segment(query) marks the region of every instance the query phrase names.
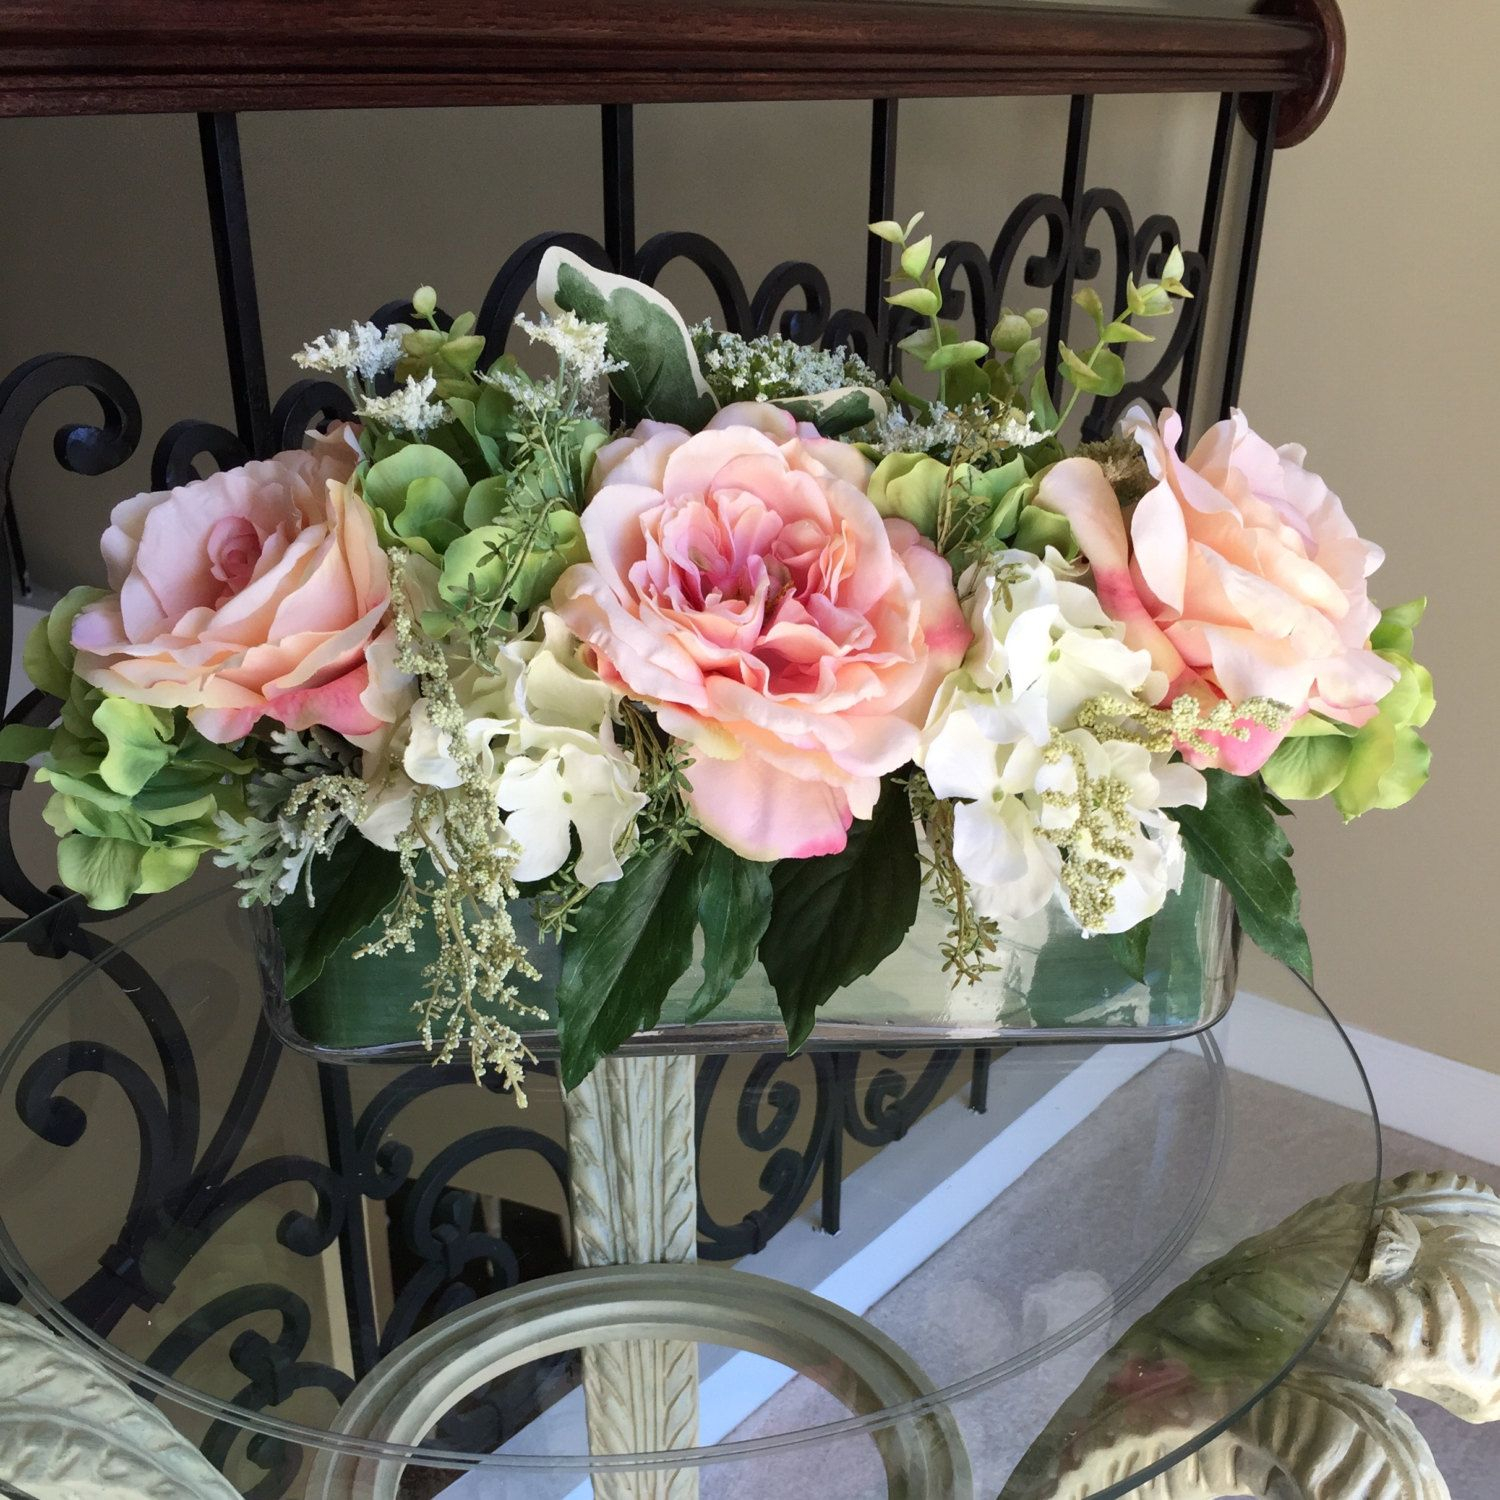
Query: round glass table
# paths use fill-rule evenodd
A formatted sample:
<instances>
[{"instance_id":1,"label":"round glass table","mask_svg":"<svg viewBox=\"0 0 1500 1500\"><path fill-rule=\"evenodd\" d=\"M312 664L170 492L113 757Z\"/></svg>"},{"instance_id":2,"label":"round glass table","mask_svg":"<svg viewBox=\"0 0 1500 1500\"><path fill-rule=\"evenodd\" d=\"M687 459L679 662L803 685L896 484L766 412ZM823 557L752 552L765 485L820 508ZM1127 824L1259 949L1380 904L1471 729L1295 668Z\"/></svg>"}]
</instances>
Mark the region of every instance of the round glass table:
<instances>
[{"instance_id":1,"label":"round glass table","mask_svg":"<svg viewBox=\"0 0 1500 1500\"><path fill-rule=\"evenodd\" d=\"M0 1296L29 1308L164 1412L244 1497L315 1499L820 1496L1033 1500L1064 1492L1083 1448L1172 1420L1174 1437L1086 1493L1119 1496L1214 1438L1278 1384L1317 1339L1365 1249L1380 1166L1378 1129L1359 1063L1323 1004L1295 979L1248 956L1234 1005L1211 1031L1168 1041L630 1058L602 1077L592 1121L543 1063L531 1072L525 1108L460 1065L329 1062L283 1046L265 1023L251 925L229 888L210 880L106 918L69 901L9 926L0 953ZM1204 1267L1334 1189L1339 1211L1320 1220L1317 1250L1273 1234L1240 1255L1237 1273L1296 1285L1266 1298L1230 1344L1194 1333L1228 1315L1227 1276ZM632 1267L630 1225L654 1221L677 1250ZM635 1134L655 1131L654 1171L619 1175Z\"/></svg>"}]
</instances>

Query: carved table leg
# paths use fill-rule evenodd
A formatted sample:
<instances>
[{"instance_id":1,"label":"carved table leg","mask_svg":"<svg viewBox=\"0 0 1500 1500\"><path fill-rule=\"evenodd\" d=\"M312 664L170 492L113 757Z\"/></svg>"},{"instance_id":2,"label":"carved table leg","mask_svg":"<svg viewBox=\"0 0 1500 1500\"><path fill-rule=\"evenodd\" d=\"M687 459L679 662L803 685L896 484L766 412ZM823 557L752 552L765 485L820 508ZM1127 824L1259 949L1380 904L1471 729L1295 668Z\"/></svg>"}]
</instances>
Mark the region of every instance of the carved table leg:
<instances>
[{"instance_id":1,"label":"carved table leg","mask_svg":"<svg viewBox=\"0 0 1500 1500\"><path fill-rule=\"evenodd\" d=\"M624 1056L604 1059L585 1082L565 1096L570 1164L570 1192L574 1259L579 1267L689 1262L696 1259L697 1192L694 1131L694 1058ZM688 1342L631 1340L587 1346L582 1352L590 1452L658 1452L694 1446L698 1438L698 1346ZM699 1491L695 1470L597 1475L593 1481L596 1500L693 1500Z\"/></svg>"}]
</instances>

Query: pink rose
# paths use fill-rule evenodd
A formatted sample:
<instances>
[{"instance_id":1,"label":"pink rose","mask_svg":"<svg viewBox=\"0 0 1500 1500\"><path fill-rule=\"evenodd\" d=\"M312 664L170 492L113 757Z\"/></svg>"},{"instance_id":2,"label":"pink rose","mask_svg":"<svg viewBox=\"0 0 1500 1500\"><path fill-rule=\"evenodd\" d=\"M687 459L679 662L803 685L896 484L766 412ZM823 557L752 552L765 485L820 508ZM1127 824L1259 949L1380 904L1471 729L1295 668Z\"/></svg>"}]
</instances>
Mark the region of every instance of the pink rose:
<instances>
[{"instance_id":1,"label":"pink rose","mask_svg":"<svg viewBox=\"0 0 1500 1500\"><path fill-rule=\"evenodd\" d=\"M873 467L861 454L768 405L747 403L723 409L699 435L650 421L600 451L582 526L592 561L569 569L554 588L553 603L569 627L591 647L597 669L609 685L652 706L663 729L692 748L689 775L693 810L706 831L749 859L804 857L842 850L851 820L872 813L882 775L909 761L937 684L960 661L970 639L948 565L908 522L882 519L865 493Z\"/></svg>"},{"instance_id":2,"label":"pink rose","mask_svg":"<svg viewBox=\"0 0 1500 1500\"><path fill-rule=\"evenodd\" d=\"M344 426L315 437L312 449L290 451L168 491L141 494L116 506L101 544L113 595L81 612L73 627L77 671L85 680L119 697L160 707L185 707L192 722L209 739L223 743L243 738L263 715L297 730L322 725L347 735L372 733L385 722L361 700L369 684L368 654L389 604L389 571L366 505L346 487L360 454L352 429Z\"/></svg>"},{"instance_id":3,"label":"pink rose","mask_svg":"<svg viewBox=\"0 0 1500 1500\"><path fill-rule=\"evenodd\" d=\"M1258 696L1289 706L1293 720L1310 710L1356 726L1368 721L1398 672L1368 647L1379 613L1368 597L1366 581L1384 559L1381 549L1361 539L1324 481L1304 467L1305 451L1295 445L1276 449L1253 432L1239 411L1208 430L1185 462L1176 455L1182 420L1170 410L1156 424L1142 406L1128 411L1120 429L1138 442L1156 483L1134 507L1127 544L1124 516L1103 472L1087 458L1064 461L1045 475L1036 502L1070 518L1106 611L1125 626L1127 644L1147 651L1170 680L1167 700L1189 692L1210 707L1224 698L1239 703ZM1237 774L1250 774L1262 766L1286 732L1250 727L1249 739L1221 738L1217 762Z\"/></svg>"}]
</instances>

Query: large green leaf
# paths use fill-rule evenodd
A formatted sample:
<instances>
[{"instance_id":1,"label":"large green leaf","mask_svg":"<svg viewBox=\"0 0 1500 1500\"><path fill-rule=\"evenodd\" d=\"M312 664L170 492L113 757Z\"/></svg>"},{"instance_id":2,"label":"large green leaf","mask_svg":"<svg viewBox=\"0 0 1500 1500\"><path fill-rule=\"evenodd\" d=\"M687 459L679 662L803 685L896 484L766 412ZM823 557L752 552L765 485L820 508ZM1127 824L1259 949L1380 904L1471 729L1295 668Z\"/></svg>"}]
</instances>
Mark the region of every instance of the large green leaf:
<instances>
[{"instance_id":1,"label":"large green leaf","mask_svg":"<svg viewBox=\"0 0 1500 1500\"><path fill-rule=\"evenodd\" d=\"M398 857L349 831L328 856L317 859L312 866L313 903L309 903L300 886L272 910L285 954L284 992L289 1000L318 978L333 951L371 924L396 898L402 879Z\"/></svg>"},{"instance_id":2,"label":"large green leaf","mask_svg":"<svg viewBox=\"0 0 1500 1500\"><path fill-rule=\"evenodd\" d=\"M602 271L555 245L546 251L539 266L536 288L539 301L552 314L570 310L583 320L607 326L609 355L627 365L609 378L624 407L627 422L633 423L644 417L679 424L695 432L704 426L718 407L703 376L687 326L672 304L651 286Z\"/></svg>"},{"instance_id":3,"label":"large green leaf","mask_svg":"<svg viewBox=\"0 0 1500 1500\"><path fill-rule=\"evenodd\" d=\"M627 863L620 880L596 886L576 910L573 928L564 935L557 995L559 1041L564 1088L574 1088L586 1078L598 1061L638 1030L655 1025L668 990L691 964L699 861L702 856L701 849L689 855L667 841L639 853Z\"/></svg>"},{"instance_id":4,"label":"large green leaf","mask_svg":"<svg viewBox=\"0 0 1500 1500\"><path fill-rule=\"evenodd\" d=\"M781 862L773 868L773 913L760 945L761 961L775 989L792 1052L800 1048L813 1028L817 1008L840 988L869 973L898 948L916 916L920 891L920 869L914 825L905 788L887 781L871 819L852 824L845 849L837 854Z\"/></svg>"},{"instance_id":5,"label":"large green leaf","mask_svg":"<svg viewBox=\"0 0 1500 1500\"><path fill-rule=\"evenodd\" d=\"M1264 952L1286 963L1309 982L1313 974L1308 938L1300 920L1300 895L1288 858L1292 849L1267 800L1266 792L1257 777L1237 777L1218 770L1207 770L1208 792L1205 808L1180 807L1173 810L1189 848L1203 870L1223 882L1232 895L1243 929Z\"/></svg>"},{"instance_id":6,"label":"large green leaf","mask_svg":"<svg viewBox=\"0 0 1500 1500\"><path fill-rule=\"evenodd\" d=\"M692 999L687 1016L689 1022L700 1020L721 1003L755 960L757 948L770 920L772 907L771 864L744 859L725 846L706 839L698 895L698 920L704 935L703 979Z\"/></svg>"},{"instance_id":7,"label":"large green leaf","mask_svg":"<svg viewBox=\"0 0 1500 1500\"><path fill-rule=\"evenodd\" d=\"M876 391L865 386L852 386L813 394L775 398L770 403L787 411L799 421L811 423L824 437L835 437L882 419L888 411L886 400Z\"/></svg>"},{"instance_id":8,"label":"large green leaf","mask_svg":"<svg viewBox=\"0 0 1500 1500\"><path fill-rule=\"evenodd\" d=\"M1111 950L1117 961L1130 977L1139 983L1143 983L1146 975L1147 956L1154 918L1148 917L1125 932L1108 934L1108 940Z\"/></svg>"}]
</instances>

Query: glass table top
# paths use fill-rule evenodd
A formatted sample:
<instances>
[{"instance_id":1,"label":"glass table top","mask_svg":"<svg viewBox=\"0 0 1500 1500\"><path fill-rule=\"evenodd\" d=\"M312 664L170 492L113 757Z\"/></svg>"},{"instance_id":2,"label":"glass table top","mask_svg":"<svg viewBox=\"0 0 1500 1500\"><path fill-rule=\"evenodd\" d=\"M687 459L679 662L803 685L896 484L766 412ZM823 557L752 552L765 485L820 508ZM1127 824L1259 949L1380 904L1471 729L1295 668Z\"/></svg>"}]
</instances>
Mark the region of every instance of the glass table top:
<instances>
[{"instance_id":1,"label":"glass table top","mask_svg":"<svg viewBox=\"0 0 1500 1500\"><path fill-rule=\"evenodd\" d=\"M245 1496L497 1500L628 1495L871 1497L888 1493L887 1458L909 1432L938 1430L959 1461L941 1496L1037 1500L1063 1491L1084 1445L1174 1420L1173 1462L1207 1441L1277 1383L1316 1338L1364 1250L1379 1163L1378 1129L1359 1063L1321 1001L1286 973L1248 956L1230 1012L1211 1031L1171 1041L708 1055L695 1058L697 1270L678 1277L686 1298L704 1274L750 1305L769 1288L793 1348L803 1309L824 1310L899 1364L912 1386L900 1400L855 1399L828 1367L696 1339L697 1428L644 1451L591 1431L583 1381L598 1349L632 1355L626 1336L583 1354L563 1341L464 1390L419 1436L396 1442L350 1425L351 1398L380 1366L426 1348L481 1300L572 1271L568 1149L562 1094L545 1064L531 1074L526 1109L456 1065L327 1061L285 1047L266 1026L250 921L225 885L208 879L105 920L69 902L10 926L0 947L0 1287L99 1357L176 1422ZM1193 1274L1319 1196L1347 1187L1343 1209L1323 1226L1318 1257L1268 1239L1245 1274L1296 1276L1297 1292L1228 1357L1184 1354L1180 1332L1224 1279ZM1128 1494L1150 1471L1127 1466L1092 1496Z\"/></svg>"}]
</instances>

